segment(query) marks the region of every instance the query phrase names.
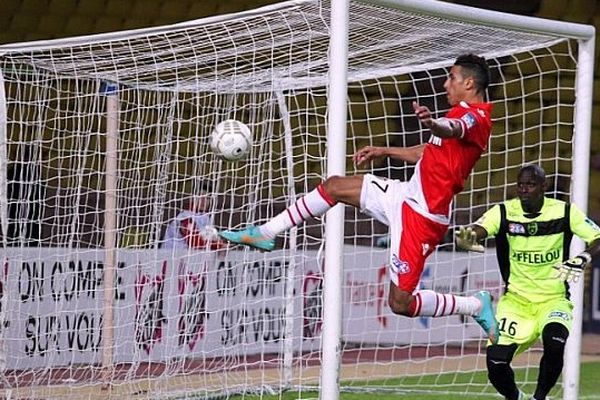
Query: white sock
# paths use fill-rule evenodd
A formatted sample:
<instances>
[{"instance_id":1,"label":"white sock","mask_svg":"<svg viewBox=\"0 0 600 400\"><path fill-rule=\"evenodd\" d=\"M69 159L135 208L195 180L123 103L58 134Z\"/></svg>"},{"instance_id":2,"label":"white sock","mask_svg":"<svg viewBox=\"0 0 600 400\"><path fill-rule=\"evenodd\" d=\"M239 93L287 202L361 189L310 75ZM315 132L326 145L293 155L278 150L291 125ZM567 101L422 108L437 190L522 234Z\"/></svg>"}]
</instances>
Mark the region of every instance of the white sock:
<instances>
[{"instance_id":1,"label":"white sock","mask_svg":"<svg viewBox=\"0 0 600 400\"><path fill-rule=\"evenodd\" d=\"M267 238L274 238L279 234L301 224L306 220L324 215L324 214L337 203L324 191L323 183L318 186L302 197L295 203L263 225L259 227L261 234Z\"/></svg>"},{"instance_id":2,"label":"white sock","mask_svg":"<svg viewBox=\"0 0 600 400\"><path fill-rule=\"evenodd\" d=\"M414 293L415 309L414 316L425 316L438 317L458 314L461 315L475 315L481 307L481 302L473 296L466 297L447 294L438 293L431 290L421 290Z\"/></svg>"}]
</instances>

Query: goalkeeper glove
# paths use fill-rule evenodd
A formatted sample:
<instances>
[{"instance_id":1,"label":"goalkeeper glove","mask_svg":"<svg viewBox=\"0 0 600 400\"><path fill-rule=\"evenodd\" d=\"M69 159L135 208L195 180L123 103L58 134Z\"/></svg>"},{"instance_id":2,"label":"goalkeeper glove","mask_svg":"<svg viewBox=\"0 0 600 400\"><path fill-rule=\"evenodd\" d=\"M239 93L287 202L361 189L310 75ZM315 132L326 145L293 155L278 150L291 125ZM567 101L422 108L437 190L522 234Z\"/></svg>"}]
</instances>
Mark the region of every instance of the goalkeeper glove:
<instances>
[{"instance_id":1,"label":"goalkeeper glove","mask_svg":"<svg viewBox=\"0 0 600 400\"><path fill-rule=\"evenodd\" d=\"M470 227L460 227L458 232L455 233L455 240L458 247L468 251L472 251L482 253L485 251L483 245L479 244L477 240L477 235L475 231Z\"/></svg>"},{"instance_id":2,"label":"goalkeeper glove","mask_svg":"<svg viewBox=\"0 0 600 400\"><path fill-rule=\"evenodd\" d=\"M557 271L556 277L563 280L567 282L577 282L582 274L585 266L591 262L591 258L590 254L586 252L583 252L578 255L568 260L561 263L555 265L554 267Z\"/></svg>"}]
</instances>

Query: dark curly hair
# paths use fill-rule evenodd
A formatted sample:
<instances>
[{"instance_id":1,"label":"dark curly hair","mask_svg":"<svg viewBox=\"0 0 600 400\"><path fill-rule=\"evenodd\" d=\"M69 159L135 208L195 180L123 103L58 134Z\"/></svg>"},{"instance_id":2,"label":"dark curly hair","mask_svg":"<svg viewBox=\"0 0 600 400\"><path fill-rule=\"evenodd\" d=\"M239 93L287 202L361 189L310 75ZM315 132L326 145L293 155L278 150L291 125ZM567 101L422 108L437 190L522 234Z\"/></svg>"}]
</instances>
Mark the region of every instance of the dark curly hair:
<instances>
[{"instance_id":1,"label":"dark curly hair","mask_svg":"<svg viewBox=\"0 0 600 400\"><path fill-rule=\"evenodd\" d=\"M453 65L461 66L465 76L473 78L478 92L483 94L489 85L491 79L489 67L484 57L479 56L472 54L463 54L458 57Z\"/></svg>"}]
</instances>

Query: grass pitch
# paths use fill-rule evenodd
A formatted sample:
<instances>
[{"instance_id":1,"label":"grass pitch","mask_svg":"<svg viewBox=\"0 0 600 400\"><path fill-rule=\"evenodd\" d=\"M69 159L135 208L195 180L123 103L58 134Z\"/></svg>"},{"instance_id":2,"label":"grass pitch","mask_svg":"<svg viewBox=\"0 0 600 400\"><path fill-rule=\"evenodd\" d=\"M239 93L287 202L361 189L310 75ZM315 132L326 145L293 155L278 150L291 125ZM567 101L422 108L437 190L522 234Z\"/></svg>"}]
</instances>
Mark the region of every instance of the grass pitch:
<instances>
[{"instance_id":1,"label":"grass pitch","mask_svg":"<svg viewBox=\"0 0 600 400\"><path fill-rule=\"evenodd\" d=\"M408 399L431 400L445 400L460 396L463 400L483 398L498 399L499 396L487 380L486 372L482 371L471 373L449 374L407 378L377 382L369 382L369 387L378 389L370 389L354 381L349 391L341 391L340 400L389 400ZM581 365L580 379L579 400L600 400L600 387L597 382L600 375L600 362L586 362ZM279 395L231 397L236 400L299 400L315 400L319 398L317 391L304 391L293 390ZM537 374L537 369L530 369L526 379L524 369L515 369L517 382L530 381L535 381ZM555 388L550 394L551 399L562 399L562 393L561 388ZM520 385L522 390L530 396L535 388L535 384ZM421 388L429 388L427 392L416 390L417 385Z\"/></svg>"}]
</instances>

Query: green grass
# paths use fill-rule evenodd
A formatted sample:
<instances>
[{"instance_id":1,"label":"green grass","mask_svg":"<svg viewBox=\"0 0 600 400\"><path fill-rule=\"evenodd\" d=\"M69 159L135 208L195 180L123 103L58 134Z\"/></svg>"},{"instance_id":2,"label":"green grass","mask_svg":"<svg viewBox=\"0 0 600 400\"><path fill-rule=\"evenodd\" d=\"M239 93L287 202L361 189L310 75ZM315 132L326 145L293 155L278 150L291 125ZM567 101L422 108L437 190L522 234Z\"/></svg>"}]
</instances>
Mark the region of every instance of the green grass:
<instances>
[{"instance_id":1,"label":"green grass","mask_svg":"<svg viewBox=\"0 0 600 400\"><path fill-rule=\"evenodd\" d=\"M352 382L353 392L341 392L340 400L393 400L404 399L439 400L460 397L464 400L483 398L496 399L500 398L488 383L485 371L471 373L450 374L413 377L375 382L369 382L369 386L381 388L379 392L358 392L361 388L360 382ZM580 400L600 400L600 362L588 362L581 365L579 397ZM278 395L252 396L239 396L231 397L232 400L305 400L318 399L318 393L292 390ZM524 381L534 382L537 376L537 370L530 369L527 378L525 369L516 369L515 373L517 382ZM526 394L531 395L535 388L535 384L525 384L520 387ZM556 387L549 395L554 399L562 399L562 393ZM409 389L410 387L429 388L429 393ZM407 389L403 393L399 388Z\"/></svg>"}]
</instances>

